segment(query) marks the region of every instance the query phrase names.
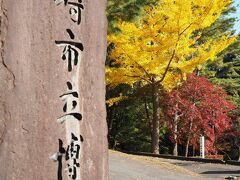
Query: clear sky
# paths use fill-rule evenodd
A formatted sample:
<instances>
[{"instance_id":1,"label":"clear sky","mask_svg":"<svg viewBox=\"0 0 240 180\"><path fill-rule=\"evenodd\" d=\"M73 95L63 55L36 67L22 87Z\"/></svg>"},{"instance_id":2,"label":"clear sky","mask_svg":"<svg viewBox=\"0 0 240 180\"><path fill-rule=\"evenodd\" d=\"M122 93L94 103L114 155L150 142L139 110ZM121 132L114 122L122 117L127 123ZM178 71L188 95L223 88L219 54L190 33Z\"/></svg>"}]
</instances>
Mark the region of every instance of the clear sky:
<instances>
[{"instance_id":1,"label":"clear sky","mask_svg":"<svg viewBox=\"0 0 240 180\"><path fill-rule=\"evenodd\" d=\"M233 16L238 18L238 20L235 25L236 33L240 33L240 0L234 0L234 6L237 7L237 12L236 13L231 16Z\"/></svg>"}]
</instances>

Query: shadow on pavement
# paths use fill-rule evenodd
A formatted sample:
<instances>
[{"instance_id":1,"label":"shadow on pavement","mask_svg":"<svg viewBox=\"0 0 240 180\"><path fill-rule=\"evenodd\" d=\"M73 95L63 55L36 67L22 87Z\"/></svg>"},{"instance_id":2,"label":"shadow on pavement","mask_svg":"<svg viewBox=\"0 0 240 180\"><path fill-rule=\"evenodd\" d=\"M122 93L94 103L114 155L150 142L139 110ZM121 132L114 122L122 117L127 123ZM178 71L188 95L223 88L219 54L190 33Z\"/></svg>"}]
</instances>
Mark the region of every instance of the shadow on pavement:
<instances>
[{"instance_id":1,"label":"shadow on pavement","mask_svg":"<svg viewBox=\"0 0 240 180\"><path fill-rule=\"evenodd\" d=\"M240 174L240 170L236 171L206 171L199 174Z\"/></svg>"},{"instance_id":2,"label":"shadow on pavement","mask_svg":"<svg viewBox=\"0 0 240 180\"><path fill-rule=\"evenodd\" d=\"M207 163L199 162L191 162L193 163L187 162L188 163L184 162L185 163L178 162L180 163L172 163L172 164L180 166L189 166L202 164L206 164Z\"/></svg>"}]
</instances>

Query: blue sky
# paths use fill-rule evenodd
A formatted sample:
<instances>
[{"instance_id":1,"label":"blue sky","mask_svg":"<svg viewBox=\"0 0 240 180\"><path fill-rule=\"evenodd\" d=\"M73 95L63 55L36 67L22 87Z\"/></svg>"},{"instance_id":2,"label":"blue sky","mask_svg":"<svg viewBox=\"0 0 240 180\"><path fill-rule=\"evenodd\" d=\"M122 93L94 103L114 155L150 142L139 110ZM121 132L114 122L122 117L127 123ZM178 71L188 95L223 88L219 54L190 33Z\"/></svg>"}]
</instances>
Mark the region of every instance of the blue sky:
<instances>
[{"instance_id":1,"label":"blue sky","mask_svg":"<svg viewBox=\"0 0 240 180\"><path fill-rule=\"evenodd\" d=\"M237 7L237 12L231 16L238 17L238 21L236 23L234 28L236 29L236 33L240 33L240 0L234 0L234 6Z\"/></svg>"}]
</instances>

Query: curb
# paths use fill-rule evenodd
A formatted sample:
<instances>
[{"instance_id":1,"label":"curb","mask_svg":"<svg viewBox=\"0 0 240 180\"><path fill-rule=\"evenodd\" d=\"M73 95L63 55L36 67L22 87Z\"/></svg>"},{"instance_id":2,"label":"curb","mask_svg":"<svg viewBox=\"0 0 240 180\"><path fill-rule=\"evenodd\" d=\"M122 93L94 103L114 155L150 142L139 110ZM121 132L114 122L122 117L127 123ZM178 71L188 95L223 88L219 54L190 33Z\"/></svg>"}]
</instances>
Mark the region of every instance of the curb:
<instances>
[{"instance_id":1,"label":"curb","mask_svg":"<svg viewBox=\"0 0 240 180\"><path fill-rule=\"evenodd\" d=\"M156 154L141 152L124 151L121 151L121 152L129 154L136 155L146 156L162 158L167 159L172 159L188 161L192 161L208 163L221 164L238 165L240 165L240 162L239 161L235 161L229 160L225 161L217 159L210 159L196 158L190 157L176 156L160 154Z\"/></svg>"},{"instance_id":2,"label":"curb","mask_svg":"<svg viewBox=\"0 0 240 180\"><path fill-rule=\"evenodd\" d=\"M226 163L226 164L233 165L238 165L239 166L240 165L240 161L227 160Z\"/></svg>"}]
</instances>

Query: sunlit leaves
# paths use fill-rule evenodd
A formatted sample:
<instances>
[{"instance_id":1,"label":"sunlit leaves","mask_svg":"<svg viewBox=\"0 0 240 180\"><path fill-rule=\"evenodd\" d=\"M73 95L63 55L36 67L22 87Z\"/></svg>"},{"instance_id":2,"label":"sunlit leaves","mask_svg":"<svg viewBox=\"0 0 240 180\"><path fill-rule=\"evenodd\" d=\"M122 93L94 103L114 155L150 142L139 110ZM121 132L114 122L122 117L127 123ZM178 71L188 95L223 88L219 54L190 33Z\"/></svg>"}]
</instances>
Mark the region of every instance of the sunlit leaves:
<instances>
[{"instance_id":1,"label":"sunlit leaves","mask_svg":"<svg viewBox=\"0 0 240 180\"><path fill-rule=\"evenodd\" d=\"M134 23L121 21L115 25L122 31L116 34L112 34L108 36L108 43L114 44L109 56L113 61L116 66L108 67L106 72L107 78L107 84L113 86L124 83L132 85L136 82L142 81L144 83L148 83L157 82L162 83L165 89L172 89L178 82L186 77L186 74L190 73L199 65L209 59L213 59L220 52L232 43L236 39L233 37L225 36L218 39L211 39L199 45L198 40L201 36L200 32L198 35L192 33L209 26L216 21L216 20L231 2L231 0L206 0L202 1L194 0L165 0L159 2L158 6L149 6L145 8L145 15L141 17L138 21Z\"/></svg>"}]
</instances>

